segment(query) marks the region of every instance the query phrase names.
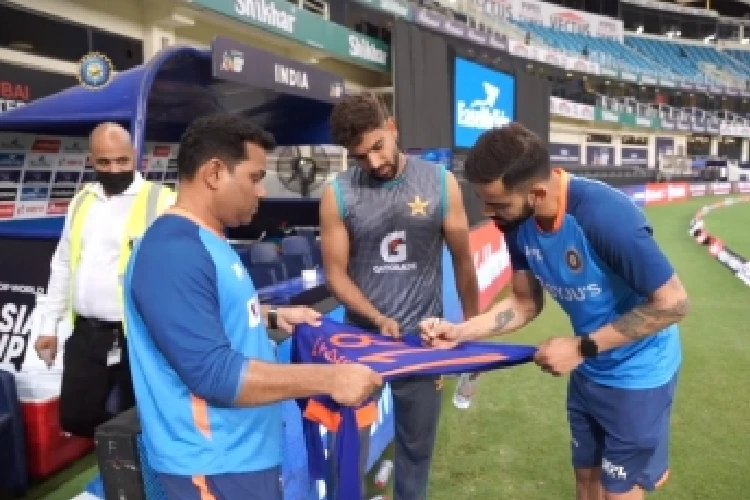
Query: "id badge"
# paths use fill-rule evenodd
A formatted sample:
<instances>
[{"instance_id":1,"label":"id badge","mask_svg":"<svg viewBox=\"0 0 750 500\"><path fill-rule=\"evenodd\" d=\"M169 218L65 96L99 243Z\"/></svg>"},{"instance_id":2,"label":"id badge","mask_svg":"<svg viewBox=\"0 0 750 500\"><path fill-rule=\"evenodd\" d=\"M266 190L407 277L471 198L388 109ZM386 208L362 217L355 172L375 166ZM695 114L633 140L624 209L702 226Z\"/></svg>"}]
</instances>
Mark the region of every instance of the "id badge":
<instances>
[{"instance_id":1,"label":"id badge","mask_svg":"<svg viewBox=\"0 0 750 500\"><path fill-rule=\"evenodd\" d=\"M107 354L107 360L106 362L108 367L116 365L121 362L121 348L118 346L114 346Z\"/></svg>"}]
</instances>

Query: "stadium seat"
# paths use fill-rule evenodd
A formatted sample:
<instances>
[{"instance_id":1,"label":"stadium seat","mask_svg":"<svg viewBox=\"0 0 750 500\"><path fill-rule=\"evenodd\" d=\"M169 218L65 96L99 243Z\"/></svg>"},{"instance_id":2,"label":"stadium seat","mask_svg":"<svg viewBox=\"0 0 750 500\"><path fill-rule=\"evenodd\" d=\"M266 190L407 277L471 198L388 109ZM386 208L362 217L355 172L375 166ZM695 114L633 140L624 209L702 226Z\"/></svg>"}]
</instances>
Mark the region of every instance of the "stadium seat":
<instances>
[{"instance_id":1,"label":"stadium seat","mask_svg":"<svg viewBox=\"0 0 750 500\"><path fill-rule=\"evenodd\" d=\"M17 393L14 376L6 371L0 369L0 493L23 497L28 486L28 478L24 428L21 408Z\"/></svg>"},{"instance_id":2,"label":"stadium seat","mask_svg":"<svg viewBox=\"0 0 750 500\"><path fill-rule=\"evenodd\" d=\"M277 265L266 263L261 263L259 264L251 264L248 268L248 272L256 289L257 289L273 285L279 281L280 279L277 272Z\"/></svg>"},{"instance_id":3,"label":"stadium seat","mask_svg":"<svg viewBox=\"0 0 750 500\"><path fill-rule=\"evenodd\" d=\"M288 254L290 255L282 255L282 261L286 271L287 278L294 278L302 276L302 271L306 268L304 256L300 255Z\"/></svg>"},{"instance_id":4,"label":"stadium seat","mask_svg":"<svg viewBox=\"0 0 750 500\"><path fill-rule=\"evenodd\" d=\"M235 250L239 256L241 261L245 267L249 266L251 262L249 248L239 248Z\"/></svg>"},{"instance_id":5,"label":"stadium seat","mask_svg":"<svg viewBox=\"0 0 750 500\"><path fill-rule=\"evenodd\" d=\"M314 267L322 267L322 255L321 244L320 240L316 240L313 244L311 250L313 263Z\"/></svg>"},{"instance_id":6,"label":"stadium seat","mask_svg":"<svg viewBox=\"0 0 750 500\"><path fill-rule=\"evenodd\" d=\"M750 71L750 50L743 50L732 49L724 51L730 57L747 70Z\"/></svg>"},{"instance_id":7,"label":"stadium seat","mask_svg":"<svg viewBox=\"0 0 750 500\"><path fill-rule=\"evenodd\" d=\"M655 62L632 49L624 44L614 40L561 31L531 22L523 21L515 21L516 25L529 32L549 47L565 53L570 56L581 57L585 49L589 53L589 59L611 69L651 74L664 74L664 68Z\"/></svg>"},{"instance_id":8,"label":"stadium seat","mask_svg":"<svg viewBox=\"0 0 750 500\"><path fill-rule=\"evenodd\" d=\"M296 229L297 235L305 237L311 245L315 242L317 238L316 231L313 229Z\"/></svg>"},{"instance_id":9,"label":"stadium seat","mask_svg":"<svg viewBox=\"0 0 750 500\"><path fill-rule=\"evenodd\" d=\"M276 244L268 242L256 242L249 247L250 263L253 264L258 264L280 262L278 247Z\"/></svg>"},{"instance_id":10,"label":"stadium seat","mask_svg":"<svg viewBox=\"0 0 750 500\"><path fill-rule=\"evenodd\" d=\"M311 246L307 238L303 236L296 235L284 238L281 245L282 255L299 255L303 257L305 266L309 267L313 267L313 263Z\"/></svg>"}]
</instances>

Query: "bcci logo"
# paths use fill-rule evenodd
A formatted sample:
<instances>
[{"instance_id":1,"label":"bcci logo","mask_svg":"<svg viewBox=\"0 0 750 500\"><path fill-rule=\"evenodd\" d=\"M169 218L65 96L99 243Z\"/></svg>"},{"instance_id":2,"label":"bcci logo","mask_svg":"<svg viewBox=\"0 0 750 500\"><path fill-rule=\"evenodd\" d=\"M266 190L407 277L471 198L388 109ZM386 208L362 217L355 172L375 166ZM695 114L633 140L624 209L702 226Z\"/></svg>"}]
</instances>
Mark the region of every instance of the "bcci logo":
<instances>
[{"instance_id":1,"label":"bcci logo","mask_svg":"<svg viewBox=\"0 0 750 500\"><path fill-rule=\"evenodd\" d=\"M582 269L583 265L582 259L580 254L576 250L571 248L566 251L565 256L565 260L568 267L574 272L578 272Z\"/></svg>"},{"instance_id":2,"label":"bcci logo","mask_svg":"<svg viewBox=\"0 0 750 500\"><path fill-rule=\"evenodd\" d=\"M110 59L105 55L98 53L91 53L84 56L80 61L78 67L78 72L77 77L81 85L90 89L99 89L109 84L113 76L114 67Z\"/></svg>"}]
</instances>

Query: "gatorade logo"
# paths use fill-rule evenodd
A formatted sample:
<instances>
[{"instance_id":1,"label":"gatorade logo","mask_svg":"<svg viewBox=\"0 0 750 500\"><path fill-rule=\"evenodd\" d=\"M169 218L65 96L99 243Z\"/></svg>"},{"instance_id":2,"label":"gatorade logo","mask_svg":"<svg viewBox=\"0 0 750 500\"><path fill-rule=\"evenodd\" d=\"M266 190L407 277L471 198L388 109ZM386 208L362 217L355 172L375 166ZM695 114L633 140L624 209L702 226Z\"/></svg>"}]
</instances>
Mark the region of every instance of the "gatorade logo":
<instances>
[{"instance_id":1,"label":"gatorade logo","mask_svg":"<svg viewBox=\"0 0 750 500\"><path fill-rule=\"evenodd\" d=\"M381 243L381 256L384 262L389 263L399 263L405 261L407 257L406 239L405 231L396 231L386 236Z\"/></svg>"},{"instance_id":2,"label":"gatorade logo","mask_svg":"<svg viewBox=\"0 0 750 500\"><path fill-rule=\"evenodd\" d=\"M373 271L377 274L388 272L398 272L415 270L418 266L413 262L406 262L408 258L405 231L395 231L385 236L382 241L380 247L380 251L381 257L385 265L377 265L373 267Z\"/></svg>"}]
</instances>

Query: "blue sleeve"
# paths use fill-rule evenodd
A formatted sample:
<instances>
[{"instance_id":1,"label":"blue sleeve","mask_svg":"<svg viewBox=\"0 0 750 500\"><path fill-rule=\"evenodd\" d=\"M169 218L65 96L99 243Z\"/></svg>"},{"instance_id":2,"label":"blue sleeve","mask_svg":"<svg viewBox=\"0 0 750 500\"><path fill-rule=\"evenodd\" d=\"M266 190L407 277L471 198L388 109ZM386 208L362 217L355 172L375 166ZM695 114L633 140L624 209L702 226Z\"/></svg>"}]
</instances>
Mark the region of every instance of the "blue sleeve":
<instances>
[{"instance_id":1,"label":"blue sleeve","mask_svg":"<svg viewBox=\"0 0 750 500\"><path fill-rule=\"evenodd\" d=\"M232 406L237 397L248 361L245 357L231 348L220 317L216 272L212 258L198 238L197 232L194 239L182 238L168 242L162 240L139 250L134 263L130 292L133 303L158 349L192 393L215 405Z\"/></svg>"},{"instance_id":2,"label":"blue sleeve","mask_svg":"<svg viewBox=\"0 0 750 500\"><path fill-rule=\"evenodd\" d=\"M524 271L530 269L528 263L525 253L520 248L518 242L517 229L504 235L507 249L509 254L511 265L513 271Z\"/></svg>"},{"instance_id":3,"label":"blue sleeve","mask_svg":"<svg viewBox=\"0 0 750 500\"><path fill-rule=\"evenodd\" d=\"M605 194L605 187L591 187L594 192L587 195L574 214L575 218L598 256L608 265L612 272L619 276L632 288L644 297L648 297L667 282L674 273L673 268L653 237L653 230L643 212L623 193L610 189L613 194Z\"/></svg>"},{"instance_id":4,"label":"blue sleeve","mask_svg":"<svg viewBox=\"0 0 750 500\"><path fill-rule=\"evenodd\" d=\"M342 220L345 218L346 214L344 198L338 178L334 178L331 183L337 205L339 215Z\"/></svg>"}]
</instances>

